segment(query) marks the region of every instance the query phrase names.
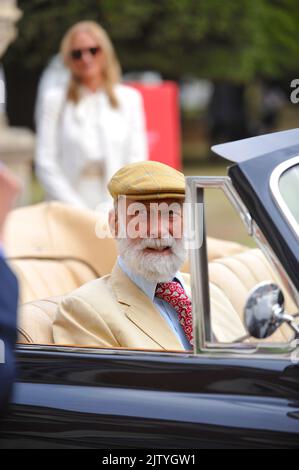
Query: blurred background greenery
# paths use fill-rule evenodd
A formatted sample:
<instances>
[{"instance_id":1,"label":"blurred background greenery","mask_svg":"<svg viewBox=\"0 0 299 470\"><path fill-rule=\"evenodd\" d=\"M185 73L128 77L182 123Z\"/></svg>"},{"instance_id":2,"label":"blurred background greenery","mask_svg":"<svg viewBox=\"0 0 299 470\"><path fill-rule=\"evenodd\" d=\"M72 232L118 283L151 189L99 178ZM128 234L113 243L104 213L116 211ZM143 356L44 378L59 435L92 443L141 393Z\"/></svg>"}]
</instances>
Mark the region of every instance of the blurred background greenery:
<instances>
[{"instance_id":1,"label":"blurred background greenery","mask_svg":"<svg viewBox=\"0 0 299 470\"><path fill-rule=\"evenodd\" d=\"M107 30L115 45L124 73L152 70L159 73L162 78L176 81L181 87L182 154L184 171L188 174L226 174L226 165L210 152L210 146L216 143L298 126L298 107L290 102L290 82L299 75L299 0L129 0L75 0L62 2L55 0L17 0L24 15L18 25L19 35L6 54L3 61L7 85L7 112L11 125L34 128L34 106L39 78L50 59L58 52L60 40L69 26L82 19L92 19L101 23ZM212 220L225 222L225 238L242 239L231 219L218 198L211 198ZM42 196L39 186L34 182L34 201L38 201Z\"/></svg>"}]
</instances>

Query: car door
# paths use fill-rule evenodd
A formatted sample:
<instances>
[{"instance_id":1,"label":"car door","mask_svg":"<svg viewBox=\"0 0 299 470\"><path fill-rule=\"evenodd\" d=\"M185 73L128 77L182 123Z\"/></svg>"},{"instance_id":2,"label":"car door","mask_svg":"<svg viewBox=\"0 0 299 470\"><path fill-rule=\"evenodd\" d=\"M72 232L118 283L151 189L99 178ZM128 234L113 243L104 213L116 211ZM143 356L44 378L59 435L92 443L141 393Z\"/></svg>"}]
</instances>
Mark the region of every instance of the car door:
<instances>
[{"instance_id":1,"label":"car door","mask_svg":"<svg viewBox=\"0 0 299 470\"><path fill-rule=\"evenodd\" d=\"M252 351L241 354L237 351L200 354L171 352L161 353L148 351L98 350L26 346L18 348L19 377L15 390L11 411L3 423L0 438L0 448L128 448L170 448L174 449L201 448L218 448L299 447L299 388L298 381L299 367L286 357L253 356Z\"/></svg>"}]
</instances>

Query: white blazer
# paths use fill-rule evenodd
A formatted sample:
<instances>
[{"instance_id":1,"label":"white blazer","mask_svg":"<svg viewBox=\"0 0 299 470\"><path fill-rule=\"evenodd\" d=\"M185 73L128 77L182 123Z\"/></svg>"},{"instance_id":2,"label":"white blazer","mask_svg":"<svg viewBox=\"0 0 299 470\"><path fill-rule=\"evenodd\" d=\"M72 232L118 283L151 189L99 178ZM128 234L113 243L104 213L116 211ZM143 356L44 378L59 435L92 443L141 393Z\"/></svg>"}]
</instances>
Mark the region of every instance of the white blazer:
<instances>
[{"instance_id":1,"label":"white blazer","mask_svg":"<svg viewBox=\"0 0 299 470\"><path fill-rule=\"evenodd\" d=\"M42 98L37 126L37 140L35 160L37 176L45 190L47 198L69 203L77 206L95 208L99 203L109 201L107 184L114 173L127 163L148 160L148 146L147 142L145 120L142 97L138 91L125 85L117 85L115 90L119 103L118 109L112 107L106 94L102 91L94 93L85 90L82 98L77 105L67 101L65 88L53 88L47 91ZM93 174L92 168L102 169Z\"/></svg>"}]
</instances>

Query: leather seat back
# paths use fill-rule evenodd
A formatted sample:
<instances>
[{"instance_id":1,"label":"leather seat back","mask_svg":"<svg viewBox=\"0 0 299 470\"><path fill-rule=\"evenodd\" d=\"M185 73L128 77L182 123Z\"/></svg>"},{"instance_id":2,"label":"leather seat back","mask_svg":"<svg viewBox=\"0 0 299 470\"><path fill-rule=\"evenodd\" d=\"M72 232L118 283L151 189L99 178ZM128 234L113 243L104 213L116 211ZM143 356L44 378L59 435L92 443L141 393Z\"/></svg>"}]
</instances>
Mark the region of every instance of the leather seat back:
<instances>
[{"instance_id":1,"label":"leather seat back","mask_svg":"<svg viewBox=\"0 0 299 470\"><path fill-rule=\"evenodd\" d=\"M5 228L4 239L5 252L20 281L21 303L29 302L48 297L62 295L93 279L110 273L116 258L116 247L113 238L98 238L95 232L99 222L99 216L96 212L77 208L57 202L48 202L33 206L16 209L10 214Z\"/></svg>"},{"instance_id":2,"label":"leather seat back","mask_svg":"<svg viewBox=\"0 0 299 470\"><path fill-rule=\"evenodd\" d=\"M285 299L285 307L287 312L294 314L298 312L298 308L295 304L290 295L283 286L280 277L272 267L260 249L253 249L233 256L216 259L209 263L209 275L210 281L221 289L231 303L244 325L244 309L246 301L251 290L258 284L264 281L272 281L281 287L284 293ZM290 328L286 325L282 325L268 340L282 342L289 341L292 336Z\"/></svg>"},{"instance_id":3,"label":"leather seat back","mask_svg":"<svg viewBox=\"0 0 299 470\"><path fill-rule=\"evenodd\" d=\"M19 311L18 326L18 343L43 344L54 344L53 333L53 323L55 318L57 307L62 298L63 297L54 297L50 299L41 300L24 304Z\"/></svg>"},{"instance_id":4,"label":"leather seat back","mask_svg":"<svg viewBox=\"0 0 299 470\"><path fill-rule=\"evenodd\" d=\"M45 298L59 296L76 289L81 285L97 277L97 273L94 272L92 268L81 261L69 259L59 260L30 259L22 259L10 260L10 264L18 278L20 283L20 303L23 304Z\"/></svg>"},{"instance_id":5,"label":"leather seat back","mask_svg":"<svg viewBox=\"0 0 299 470\"><path fill-rule=\"evenodd\" d=\"M231 317L226 324L228 328L231 324L231 331L236 331L236 325L240 324L240 318L243 325L243 311L249 291L259 283L266 280L273 281L280 284L280 280L260 250L250 250L230 257L220 258L209 263L209 267L210 283L220 289L224 299L227 299L227 304L232 306L237 316L235 320ZM20 310L19 323L19 342L38 344L52 344L53 340L52 327L58 303L62 297L51 298L51 299L32 302L24 305ZM292 336L291 330L287 325L283 325L278 331L267 340L271 342L285 342L290 340ZM287 292L284 292L286 300L286 310L291 313L296 313L298 309Z\"/></svg>"},{"instance_id":6,"label":"leather seat back","mask_svg":"<svg viewBox=\"0 0 299 470\"><path fill-rule=\"evenodd\" d=\"M25 304L20 311L19 327L20 333L20 342L43 343L51 344L53 340L51 328L54 312L56 308L56 299L95 278L100 277L111 272L117 256L115 242L110 238L97 238L96 233L104 223L96 212L92 211L79 209L59 202L47 202L36 205L17 209L10 214L5 228L4 239L5 250L10 262L20 281L21 304ZM248 248L235 243L208 238L208 254L209 260L225 255L231 255L242 252ZM186 263L185 272L189 269ZM39 300L49 298L50 300Z\"/></svg>"},{"instance_id":7,"label":"leather seat back","mask_svg":"<svg viewBox=\"0 0 299 470\"><path fill-rule=\"evenodd\" d=\"M59 202L48 202L17 209L10 214L5 228L4 241L6 254L20 281L21 304L49 297L62 295L77 288L90 280L110 273L116 260L117 255L115 241L110 238L99 238L96 234L105 222L97 212L79 209ZM222 256L230 256L248 249L236 243L208 238L208 254L209 260ZM183 269L186 273L189 269L187 262Z\"/></svg>"}]
</instances>

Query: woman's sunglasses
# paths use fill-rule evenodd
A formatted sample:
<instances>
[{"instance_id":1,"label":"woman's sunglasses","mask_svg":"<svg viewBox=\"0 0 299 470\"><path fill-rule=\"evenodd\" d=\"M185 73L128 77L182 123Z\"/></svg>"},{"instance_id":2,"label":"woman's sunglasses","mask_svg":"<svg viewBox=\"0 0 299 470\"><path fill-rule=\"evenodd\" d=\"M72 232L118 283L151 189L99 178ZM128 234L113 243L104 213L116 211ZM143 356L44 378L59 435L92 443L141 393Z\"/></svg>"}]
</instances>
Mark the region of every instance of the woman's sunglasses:
<instances>
[{"instance_id":1,"label":"woman's sunglasses","mask_svg":"<svg viewBox=\"0 0 299 470\"><path fill-rule=\"evenodd\" d=\"M84 53L88 53L92 56L94 57L95 56L101 51L101 49L98 45L98 47L94 47L78 49L75 49L70 52L71 58L74 60L81 60Z\"/></svg>"}]
</instances>

